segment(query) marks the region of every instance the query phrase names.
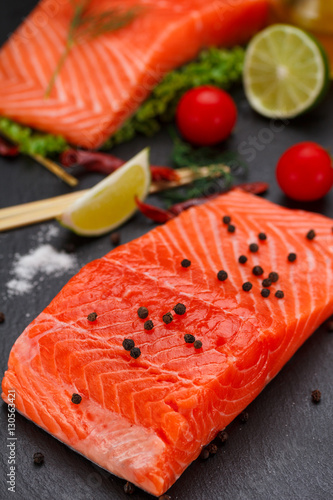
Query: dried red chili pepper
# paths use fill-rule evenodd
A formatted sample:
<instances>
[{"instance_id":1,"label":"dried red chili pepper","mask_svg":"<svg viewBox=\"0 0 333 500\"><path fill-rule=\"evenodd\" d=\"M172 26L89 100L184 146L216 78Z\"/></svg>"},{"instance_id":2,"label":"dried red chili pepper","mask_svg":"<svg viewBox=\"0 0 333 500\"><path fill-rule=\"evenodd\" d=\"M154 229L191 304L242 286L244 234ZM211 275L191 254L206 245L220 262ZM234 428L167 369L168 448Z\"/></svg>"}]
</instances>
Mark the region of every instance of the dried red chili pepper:
<instances>
[{"instance_id":1,"label":"dried red chili pepper","mask_svg":"<svg viewBox=\"0 0 333 500\"><path fill-rule=\"evenodd\" d=\"M136 196L135 201L140 212L148 218L158 223L163 223L175 217L175 215L168 211L152 205L141 202Z\"/></svg>"},{"instance_id":2,"label":"dried red chili pepper","mask_svg":"<svg viewBox=\"0 0 333 500\"><path fill-rule=\"evenodd\" d=\"M142 202L136 198L136 201L138 208L145 216L158 223L164 223L178 215L189 208L203 204L219 196L224 193L216 194L207 197L195 198L178 203L172 206L167 210ZM245 191L254 194L260 194L264 192L268 189L268 183L256 182L254 183L241 184L231 189L239 188L239 187ZM230 225L229 224L228 229L231 233L234 227L235 226Z\"/></svg>"},{"instance_id":3,"label":"dried red chili pepper","mask_svg":"<svg viewBox=\"0 0 333 500\"><path fill-rule=\"evenodd\" d=\"M68 167L76 165L80 165L89 171L101 173L107 175L113 172L124 164L125 161L111 154L84 150L78 150L70 148L63 152L60 156L60 160L64 167ZM152 180L157 182L160 181L179 181L179 176L173 168L160 166L151 166Z\"/></svg>"},{"instance_id":4,"label":"dried red chili pepper","mask_svg":"<svg viewBox=\"0 0 333 500\"><path fill-rule=\"evenodd\" d=\"M19 150L18 146L11 144L1 137L0 138L0 154L1 156L10 157L18 156L19 154Z\"/></svg>"}]
</instances>

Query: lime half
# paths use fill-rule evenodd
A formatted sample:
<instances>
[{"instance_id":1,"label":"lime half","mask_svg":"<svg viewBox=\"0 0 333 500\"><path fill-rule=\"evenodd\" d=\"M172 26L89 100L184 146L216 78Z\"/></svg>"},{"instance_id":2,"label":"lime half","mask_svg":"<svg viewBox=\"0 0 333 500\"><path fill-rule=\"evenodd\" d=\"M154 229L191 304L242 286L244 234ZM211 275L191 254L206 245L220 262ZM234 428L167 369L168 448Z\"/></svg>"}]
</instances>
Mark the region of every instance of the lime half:
<instances>
[{"instance_id":1,"label":"lime half","mask_svg":"<svg viewBox=\"0 0 333 500\"><path fill-rule=\"evenodd\" d=\"M70 206L59 218L59 222L79 235L88 236L97 236L108 232L118 227L132 216L137 208L135 201L136 196L141 200L145 198L149 191L151 179L149 160L149 150L145 149L138 154L83 195Z\"/></svg>"},{"instance_id":2,"label":"lime half","mask_svg":"<svg viewBox=\"0 0 333 500\"><path fill-rule=\"evenodd\" d=\"M321 100L329 87L329 66L328 59L322 46L313 36L302 30L293 26L281 24L277 24L269 27L260 32L250 42L246 51L243 76L246 95L251 105L258 113L271 118L293 118L310 109Z\"/></svg>"}]
</instances>

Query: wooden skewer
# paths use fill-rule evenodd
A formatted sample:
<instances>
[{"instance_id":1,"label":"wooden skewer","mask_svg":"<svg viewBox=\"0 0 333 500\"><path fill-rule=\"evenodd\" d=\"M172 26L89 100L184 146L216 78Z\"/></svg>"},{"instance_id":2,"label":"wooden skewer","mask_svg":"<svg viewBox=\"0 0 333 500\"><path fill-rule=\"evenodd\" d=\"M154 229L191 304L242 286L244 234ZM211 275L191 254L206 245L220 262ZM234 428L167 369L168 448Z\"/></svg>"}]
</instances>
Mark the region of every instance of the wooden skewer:
<instances>
[{"instance_id":1,"label":"wooden skewer","mask_svg":"<svg viewBox=\"0 0 333 500\"><path fill-rule=\"evenodd\" d=\"M80 190L75 192L47 199L19 205L6 208L0 209L0 232L52 219L58 217L75 201L90 190ZM150 193L156 193L156 192L187 184L199 178L207 177L211 172L211 167L201 167L199 171L195 172L189 168L177 169L180 179L179 181L171 181L155 182L151 184ZM223 166L224 173L230 172L229 166Z\"/></svg>"},{"instance_id":2,"label":"wooden skewer","mask_svg":"<svg viewBox=\"0 0 333 500\"><path fill-rule=\"evenodd\" d=\"M42 165L59 178L68 184L69 186L74 187L78 184L78 179L70 174L62 167L56 163L49 159L37 154L28 155Z\"/></svg>"}]
</instances>

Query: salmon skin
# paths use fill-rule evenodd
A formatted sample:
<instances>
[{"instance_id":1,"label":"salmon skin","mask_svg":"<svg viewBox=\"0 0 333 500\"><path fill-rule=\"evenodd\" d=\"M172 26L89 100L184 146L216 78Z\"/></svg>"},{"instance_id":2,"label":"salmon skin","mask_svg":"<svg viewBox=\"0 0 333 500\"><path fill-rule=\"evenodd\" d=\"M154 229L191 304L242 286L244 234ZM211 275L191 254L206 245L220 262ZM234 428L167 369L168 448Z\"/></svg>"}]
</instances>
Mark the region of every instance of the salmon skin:
<instances>
[{"instance_id":1,"label":"salmon skin","mask_svg":"<svg viewBox=\"0 0 333 500\"><path fill-rule=\"evenodd\" d=\"M264 25L267 16L268 0L161 0L93 0L88 4L92 14L119 8L123 10L137 9L137 15L129 24L122 28L76 45L70 51L48 98L45 93L64 51L71 21L73 17L73 2L69 0L42 0L0 51L0 114L43 131L62 135L71 143L89 148L96 148L103 144L141 104L164 75L171 70L196 57L201 48L214 45L229 46L244 42Z\"/></svg>"},{"instance_id":2,"label":"salmon skin","mask_svg":"<svg viewBox=\"0 0 333 500\"><path fill-rule=\"evenodd\" d=\"M102 258L86 265L19 337L12 349L2 385L4 401L8 402L14 390L16 407L24 415L68 445L102 467L156 496L163 494L208 443L244 409L279 371L301 345L333 311L333 245L332 220L320 215L286 209L250 194L235 190L188 211L136 240L117 248ZM261 296L262 280L272 272L277 272L280 278L270 286L270 297ZM124 338L133 339L142 354L135 360L122 345ZM202 342L201 350L184 341L184 334L192 335ZM224 215L230 215L236 231L231 234L221 220ZM141 320L136 312L140 306L148 308L149 316ZM186 314L177 314L173 309L178 302L186 306ZM76 405L70 402L73 392L82 396L82 402ZM174 320L166 325L161 318L169 311ZM264 271L261 276L253 275L252 268L261 265ZM219 282L217 272L225 270L229 278ZM253 287L248 293L242 289L243 282L251 282ZM311 241L305 235L313 228L317 236ZM254 253L249 250L250 243L257 243L260 249ZM246 264L239 264L238 257L243 254L248 257ZM92 311L98 315L94 322L86 319ZM183 258L191 261L190 267L181 267ZM154 323L149 331L143 324L149 319ZM284 291L284 299L275 297L276 290ZM257 238L262 231L268 236L264 242ZM293 263L288 260L290 252L298 256Z\"/></svg>"}]
</instances>

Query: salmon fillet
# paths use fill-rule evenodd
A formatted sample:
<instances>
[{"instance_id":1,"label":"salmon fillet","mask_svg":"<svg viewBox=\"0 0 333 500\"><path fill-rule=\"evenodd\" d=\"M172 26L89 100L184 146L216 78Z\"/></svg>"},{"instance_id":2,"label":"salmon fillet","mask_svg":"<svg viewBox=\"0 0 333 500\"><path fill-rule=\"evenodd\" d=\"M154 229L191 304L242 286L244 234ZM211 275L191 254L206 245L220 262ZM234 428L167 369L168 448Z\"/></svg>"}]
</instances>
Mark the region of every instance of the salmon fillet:
<instances>
[{"instance_id":1,"label":"salmon fillet","mask_svg":"<svg viewBox=\"0 0 333 500\"><path fill-rule=\"evenodd\" d=\"M332 220L320 215L282 208L258 197L236 190L198 207L192 208L164 225L88 264L71 280L45 310L28 327L14 344L2 385L4 400L8 402L9 391L14 390L17 409L45 430L102 467L156 496L163 494L209 442L253 400L318 326L333 313L333 245ZM261 296L262 280L271 272L278 272L279 280L271 285L268 299ZM133 339L141 354L136 360L121 346L124 338ZM191 334L203 342L201 350L184 341L184 334ZM230 234L220 218L229 214L237 230ZM136 311L142 306L149 308L148 319L140 319ZM186 305L186 313L180 316L172 310L177 303ZM256 277L251 271L255 265L263 266L264 274ZM70 401L73 393L81 395L83 400L77 406ZM174 320L166 325L161 318L171 310ZM224 281L218 281L218 270L225 270L229 277ZM242 284L249 281L254 285L249 292L243 291ZM249 244L257 242L260 249L255 253L250 252ZM150 330L143 328L146 320L151 320L155 327ZM311 241L305 235L313 228L317 236ZM238 259L241 254L248 256L247 264L239 264ZM182 268L181 261L185 258L191 261L191 267ZM258 241L258 232L267 234L267 241ZM86 319L91 312L98 313L95 322ZM296 252L297 259L291 263L286 256ZM274 296L277 289L284 291L284 299Z\"/></svg>"},{"instance_id":2,"label":"salmon fillet","mask_svg":"<svg viewBox=\"0 0 333 500\"><path fill-rule=\"evenodd\" d=\"M151 0L91 0L89 8L92 14L119 7L125 11L135 7L141 7L135 19L125 27L74 46L68 55L48 99L45 94L53 73L64 51L70 23L73 18L73 4L68 0L43 0L12 36L0 51L0 113L17 121L44 131L62 135L71 143L90 148L97 148L131 116L167 72L194 58L202 47L217 45L229 46L246 41L249 37L262 27L266 19L268 0Z\"/></svg>"}]
</instances>

